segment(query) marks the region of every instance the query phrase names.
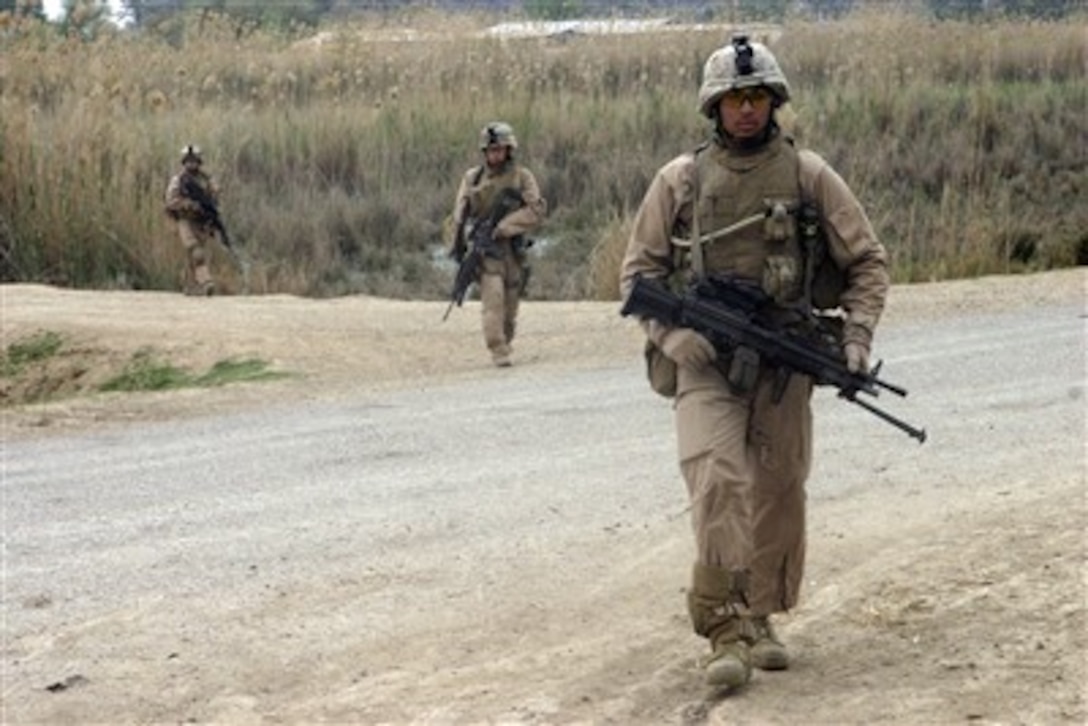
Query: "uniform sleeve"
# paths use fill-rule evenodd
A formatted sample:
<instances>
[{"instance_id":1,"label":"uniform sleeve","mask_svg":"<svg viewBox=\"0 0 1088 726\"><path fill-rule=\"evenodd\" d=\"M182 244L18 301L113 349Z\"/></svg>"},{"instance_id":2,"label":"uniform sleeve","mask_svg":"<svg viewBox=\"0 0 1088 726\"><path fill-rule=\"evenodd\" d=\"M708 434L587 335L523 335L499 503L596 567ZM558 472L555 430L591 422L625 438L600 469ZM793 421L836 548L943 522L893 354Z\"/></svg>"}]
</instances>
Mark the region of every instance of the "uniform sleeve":
<instances>
[{"instance_id":1,"label":"uniform sleeve","mask_svg":"<svg viewBox=\"0 0 1088 726\"><path fill-rule=\"evenodd\" d=\"M212 177L208 176L206 178L206 187L211 200L217 205L219 204L220 192L220 188L217 182Z\"/></svg>"},{"instance_id":2,"label":"uniform sleeve","mask_svg":"<svg viewBox=\"0 0 1088 726\"><path fill-rule=\"evenodd\" d=\"M455 198L452 216L452 221L454 229L458 228L464 220L466 213L466 206L471 184L470 180L475 171L474 169L469 169L462 177Z\"/></svg>"},{"instance_id":3,"label":"uniform sleeve","mask_svg":"<svg viewBox=\"0 0 1088 726\"><path fill-rule=\"evenodd\" d=\"M801 184L819 208L827 235L829 252L836 264L846 274L846 287L841 296L841 305L846 314L845 340L869 345L884 308L890 283L887 267L887 255L860 203L842 178L821 157L810 151L802 151L801 156Z\"/></svg>"},{"instance_id":4,"label":"uniform sleeve","mask_svg":"<svg viewBox=\"0 0 1088 726\"><path fill-rule=\"evenodd\" d=\"M675 158L660 169L651 182L635 215L620 273L620 295L625 301L637 276L664 278L673 272L673 247L672 238L677 229L690 223L694 193L694 156L689 154ZM670 328L656 321L644 319L640 322L651 341L658 345Z\"/></svg>"},{"instance_id":5,"label":"uniform sleeve","mask_svg":"<svg viewBox=\"0 0 1088 726\"><path fill-rule=\"evenodd\" d=\"M495 232L497 237L511 238L530 232L538 228L542 223L546 214L547 208L546 202L541 194L537 181L531 171L522 167L519 171L519 186L524 206L505 216L497 225Z\"/></svg>"},{"instance_id":6,"label":"uniform sleeve","mask_svg":"<svg viewBox=\"0 0 1088 726\"><path fill-rule=\"evenodd\" d=\"M192 211L192 204L181 192L181 174L173 176L168 185L165 193L164 202L165 211L175 216L182 216Z\"/></svg>"}]
</instances>

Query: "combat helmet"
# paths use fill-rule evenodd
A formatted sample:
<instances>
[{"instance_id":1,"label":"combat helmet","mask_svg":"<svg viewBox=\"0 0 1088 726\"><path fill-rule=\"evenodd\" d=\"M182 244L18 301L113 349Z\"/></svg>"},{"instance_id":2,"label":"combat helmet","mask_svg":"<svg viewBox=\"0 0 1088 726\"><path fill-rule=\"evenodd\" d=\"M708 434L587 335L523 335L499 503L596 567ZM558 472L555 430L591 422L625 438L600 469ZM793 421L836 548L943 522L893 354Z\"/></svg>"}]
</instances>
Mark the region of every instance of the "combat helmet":
<instances>
[{"instance_id":1,"label":"combat helmet","mask_svg":"<svg viewBox=\"0 0 1088 726\"><path fill-rule=\"evenodd\" d=\"M708 57L703 70L703 79L699 92L699 110L705 116L714 117L719 99L728 91L758 86L765 86L771 89L780 104L789 100L790 94L788 83L775 57L762 43L749 41L747 35L734 35L731 44L717 50Z\"/></svg>"},{"instance_id":2,"label":"combat helmet","mask_svg":"<svg viewBox=\"0 0 1088 726\"><path fill-rule=\"evenodd\" d=\"M480 132L479 145L480 150L483 151L489 147L495 145L506 146L512 151L518 148L517 141L512 126L507 123L500 121L495 121L487 124Z\"/></svg>"},{"instance_id":3,"label":"combat helmet","mask_svg":"<svg viewBox=\"0 0 1088 726\"><path fill-rule=\"evenodd\" d=\"M181 151L181 163L183 164L190 160L194 160L199 163L203 163L202 152L199 147L192 144L187 144Z\"/></svg>"}]
</instances>

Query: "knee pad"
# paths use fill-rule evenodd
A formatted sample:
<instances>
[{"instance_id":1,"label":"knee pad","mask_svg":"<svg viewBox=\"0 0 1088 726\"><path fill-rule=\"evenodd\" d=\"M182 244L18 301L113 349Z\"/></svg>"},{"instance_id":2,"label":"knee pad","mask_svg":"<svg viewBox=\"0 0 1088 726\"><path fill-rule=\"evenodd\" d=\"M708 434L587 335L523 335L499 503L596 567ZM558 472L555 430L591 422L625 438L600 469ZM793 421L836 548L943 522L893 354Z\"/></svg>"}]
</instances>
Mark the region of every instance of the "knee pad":
<instances>
[{"instance_id":1,"label":"knee pad","mask_svg":"<svg viewBox=\"0 0 1088 726\"><path fill-rule=\"evenodd\" d=\"M189 256L191 264L195 267L200 266L207 263L207 254L203 245L195 245L189 249Z\"/></svg>"}]
</instances>

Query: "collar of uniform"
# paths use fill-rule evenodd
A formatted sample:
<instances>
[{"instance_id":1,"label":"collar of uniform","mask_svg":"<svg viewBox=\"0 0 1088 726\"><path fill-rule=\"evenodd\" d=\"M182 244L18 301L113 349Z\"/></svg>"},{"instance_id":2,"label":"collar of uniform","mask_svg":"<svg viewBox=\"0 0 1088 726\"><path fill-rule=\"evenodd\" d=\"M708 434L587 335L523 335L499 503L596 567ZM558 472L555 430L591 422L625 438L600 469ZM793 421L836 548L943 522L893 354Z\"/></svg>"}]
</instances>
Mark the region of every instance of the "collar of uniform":
<instances>
[{"instance_id":1,"label":"collar of uniform","mask_svg":"<svg viewBox=\"0 0 1088 726\"><path fill-rule=\"evenodd\" d=\"M727 150L731 155L740 156L758 155L781 138L781 129L772 117L760 138L745 141L741 141L728 135L720 128L715 132L713 140L715 146Z\"/></svg>"},{"instance_id":2,"label":"collar of uniform","mask_svg":"<svg viewBox=\"0 0 1088 726\"><path fill-rule=\"evenodd\" d=\"M781 151L784 140L782 136L776 133L769 141L756 148L742 152L728 146L716 145L713 148L712 158L718 163L733 171L740 172L750 171L762 165L779 154Z\"/></svg>"}]
</instances>

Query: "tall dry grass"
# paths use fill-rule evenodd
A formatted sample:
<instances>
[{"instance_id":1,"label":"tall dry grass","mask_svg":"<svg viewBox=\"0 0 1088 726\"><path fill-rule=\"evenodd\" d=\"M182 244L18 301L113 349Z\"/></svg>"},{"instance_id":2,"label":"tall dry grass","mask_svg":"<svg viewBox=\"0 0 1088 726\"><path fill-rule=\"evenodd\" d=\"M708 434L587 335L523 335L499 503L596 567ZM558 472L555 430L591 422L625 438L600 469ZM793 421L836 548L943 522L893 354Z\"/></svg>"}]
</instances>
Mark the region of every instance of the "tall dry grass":
<instances>
[{"instance_id":1,"label":"tall dry grass","mask_svg":"<svg viewBox=\"0 0 1088 726\"><path fill-rule=\"evenodd\" d=\"M254 268L251 289L319 296L358 292L430 299L444 295L450 275L438 248L459 175L477 161L476 132L486 121L501 118L516 126L523 160L534 170L552 207L531 293L548 298L612 297L625 226L657 167L703 140L707 128L693 108L703 59L727 37L723 27L637 36L500 41L479 36L488 18L420 14L376 17L306 38L243 33L226 20L200 16L144 36L108 35L90 43L54 37L45 26L29 23L0 36L0 258L4 279L34 279L87 287L177 288L181 249L160 204L183 144L198 143L223 189L223 217ZM896 280L941 278L1076 264L1088 256L1088 205L1084 204L1086 172L1086 23L935 24L907 16L858 16L836 23L787 26L773 45L795 91L798 136L831 161L862 198L892 255ZM228 287L237 283L223 259L216 264Z\"/></svg>"}]
</instances>

